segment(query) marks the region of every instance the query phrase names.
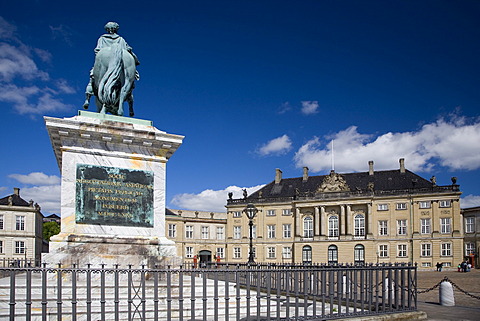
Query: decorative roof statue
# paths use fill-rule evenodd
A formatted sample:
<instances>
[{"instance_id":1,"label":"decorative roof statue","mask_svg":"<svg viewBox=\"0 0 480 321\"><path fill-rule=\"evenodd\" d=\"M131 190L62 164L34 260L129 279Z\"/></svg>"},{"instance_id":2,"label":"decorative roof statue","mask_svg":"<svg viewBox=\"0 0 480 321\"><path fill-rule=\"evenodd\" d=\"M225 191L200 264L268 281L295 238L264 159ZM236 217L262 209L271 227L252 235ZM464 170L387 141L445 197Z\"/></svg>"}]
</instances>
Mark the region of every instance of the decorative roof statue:
<instances>
[{"instance_id":1,"label":"decorative roof statue","mask_svg":"<svg viewBox=\"0 0 480 321\"><path fill-rule=\"evenodd\" d=\"M86 98L83 107L88 110L91 95L96 97L97 112L105 114L109 113L120 116L124 116L123 105L125 101L129 103L129 116L134 117L133 102L133 95L134 81L139 79L139 75L135 67L140 64L138 59L132 49L122 37L117 34L119 27L118 23L114 22L109 22L104 26L107 33L101 36L98 40L95 50L95 61L94 66L90 72L90 80L86 88Z\"/></svg>"},{"instance_id":2,"label":"decorative roof statue","mask_svg":"<svg viewBox=\"0 0 480 321\"><path fill-rule=\"evenodd\" d=\"M325 177L322 183L318 188L316 192L316 193L337 192L346 191L350 191L350 189L348 185L345 180L340 174L336 173L332 170L329 175L325 176Z\"/></svg>"}]
</instances>

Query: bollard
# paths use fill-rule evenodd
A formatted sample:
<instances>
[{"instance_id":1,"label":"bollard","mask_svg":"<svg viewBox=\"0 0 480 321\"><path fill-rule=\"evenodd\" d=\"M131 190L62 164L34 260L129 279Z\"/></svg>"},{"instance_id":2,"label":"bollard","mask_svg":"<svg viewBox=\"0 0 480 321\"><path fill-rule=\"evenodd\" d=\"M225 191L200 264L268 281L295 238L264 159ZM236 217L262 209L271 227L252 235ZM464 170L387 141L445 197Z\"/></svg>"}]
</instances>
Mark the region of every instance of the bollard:
<instances>
[{"instance_id":1,"label":"bollard","mask_svg":"<svg viewBox=\"0 0 480 321\"><path fill-rule=\"evenodd\" d=\"M454 293L452 284L448 281L444 281L440 283L439 292L439 301L440 305L445 306L455 306Z\"/></svg>"}]
</instances>

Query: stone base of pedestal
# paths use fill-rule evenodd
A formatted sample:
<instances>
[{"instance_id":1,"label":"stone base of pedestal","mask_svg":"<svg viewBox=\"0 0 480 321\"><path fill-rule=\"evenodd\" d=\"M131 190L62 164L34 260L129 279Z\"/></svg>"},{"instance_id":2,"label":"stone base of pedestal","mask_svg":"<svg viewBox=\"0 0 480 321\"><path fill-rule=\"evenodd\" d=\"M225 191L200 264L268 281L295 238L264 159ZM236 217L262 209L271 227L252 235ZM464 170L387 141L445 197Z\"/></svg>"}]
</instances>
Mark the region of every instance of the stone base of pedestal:
<instances>
[{"instance_id":1,"label":"stone base of pedestal","mask_svg":"<svg viewBox=\"0 0 480 321\"><path fill-rule=\"evenodd\" d=\"M147 268L155 268L155 266L162 268L169 266L179 266L182 260L177 255L174 242L170 241L165 238L142 238L128 237L94 236L67 234L61 234L51 237L49 253L44 253L41 261L51 267L55 267L59 264L65 268L72 268L74 263L78 267L85 268L89 263L92 268L101 267L101 264L105 264L105 267L112 267L118 264L121 268L125 268L130 265L134 268L139 268L143 265Z\"/></svg>"}]
</instances>

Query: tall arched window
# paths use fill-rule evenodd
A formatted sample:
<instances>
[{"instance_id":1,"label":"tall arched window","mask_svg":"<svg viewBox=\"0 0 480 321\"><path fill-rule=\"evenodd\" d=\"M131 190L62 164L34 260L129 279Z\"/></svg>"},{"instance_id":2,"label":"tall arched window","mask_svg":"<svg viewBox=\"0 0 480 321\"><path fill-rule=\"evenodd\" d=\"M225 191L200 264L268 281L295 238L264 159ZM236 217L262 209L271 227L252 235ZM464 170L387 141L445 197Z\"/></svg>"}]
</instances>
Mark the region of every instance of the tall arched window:
<instances>
[{"instance_id":1,"label":"tall arched window","mask_svg":"<svg viewBox=\"0 0 480 321\"><path fill-rule=\"evenodd\" d=\"M312 263L312 247L307 245L302 248L302 260L304 264L308 264Z\"/></svg>"},{"instance_id":2,"label":"tall arched window","mask_svg":"<svg viewBox=\"0 0 480 321\"><path fill-rule=\"evenodd\" d=\"M365 235L365 219L364 215L360 214L357 214L354 218L354 236L359 237L364 237Z\"/></svg>"},{"instance_id":3,"label":"tall arched window","mask_svg":"<svg viewBox=\"0 0 480 321\"><path fill-rule=\"evenodd\" d=\"M328 248L328 263L331 264L337 264L338 262L338 249L336 245L330 245Z\"/></svg>"},{"instance_id":4,"label":"tall arched window","mask_svg":"<svg viewBox=\"0 0 480 321\"><path fill-rule=\"evenodd\" d=\"M361 244L357 244L354 248L354 263L357 264L364 264L365 260L365 249L363 245Z\"/></svg>"},{"instance_id":5,"label":"tall arched window","mask_svg":"<svg viewBox=\"0 0 480 321\"><path fill-rule=\"evenodd\" d=\"M304 218L303 224L304 238L313 238L313 218L308 216Z\"/></svg>"},{"instance_id":6,"label":"tall arched window","mask_svg":"<svg viewBox=\"0 0 480 321\"><path fill-rule=\"evenodd\" d=\"M328 218L328 236L331 237L338 237L339 235L339 223L338 216L334 215L333 215Z\"/></svg>"}]
</instances>

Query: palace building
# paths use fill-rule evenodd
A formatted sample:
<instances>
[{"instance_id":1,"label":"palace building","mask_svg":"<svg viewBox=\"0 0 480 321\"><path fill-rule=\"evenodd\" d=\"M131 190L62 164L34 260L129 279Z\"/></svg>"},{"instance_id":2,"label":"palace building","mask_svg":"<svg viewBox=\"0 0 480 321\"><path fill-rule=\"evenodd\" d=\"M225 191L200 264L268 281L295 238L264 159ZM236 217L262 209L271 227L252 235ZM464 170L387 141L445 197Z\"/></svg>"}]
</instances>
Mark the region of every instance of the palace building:
<instances>
[{"instance_id":1,"label":"palace building","mask_svg":"<svg viewBox=\"0 0 480 321\"><path fill-rule=\"evenodd\" d=\"M329 175L309 176L307 168L303 168L303 177L283 178L281 170L277 169L275 179L256 192L240 199L228 198L227 205L225 260L232 263L245 263L249 255L249 220L243 212L247 204L252 204L259 210L253 221L253 248L256 262L267 263L375 263L406 262L417 263L420 268L431 268L438 262L442 262L444 267L455 266L464 259L463 250L463 225L459 201L461 193L454 177L451 185L438 186L435 177L427 180L406 169L404 159L400 159L400 169L393 170L375 171L371 160L368 172L338 173L331 171Z\"/></svg>"}]
</instances>

